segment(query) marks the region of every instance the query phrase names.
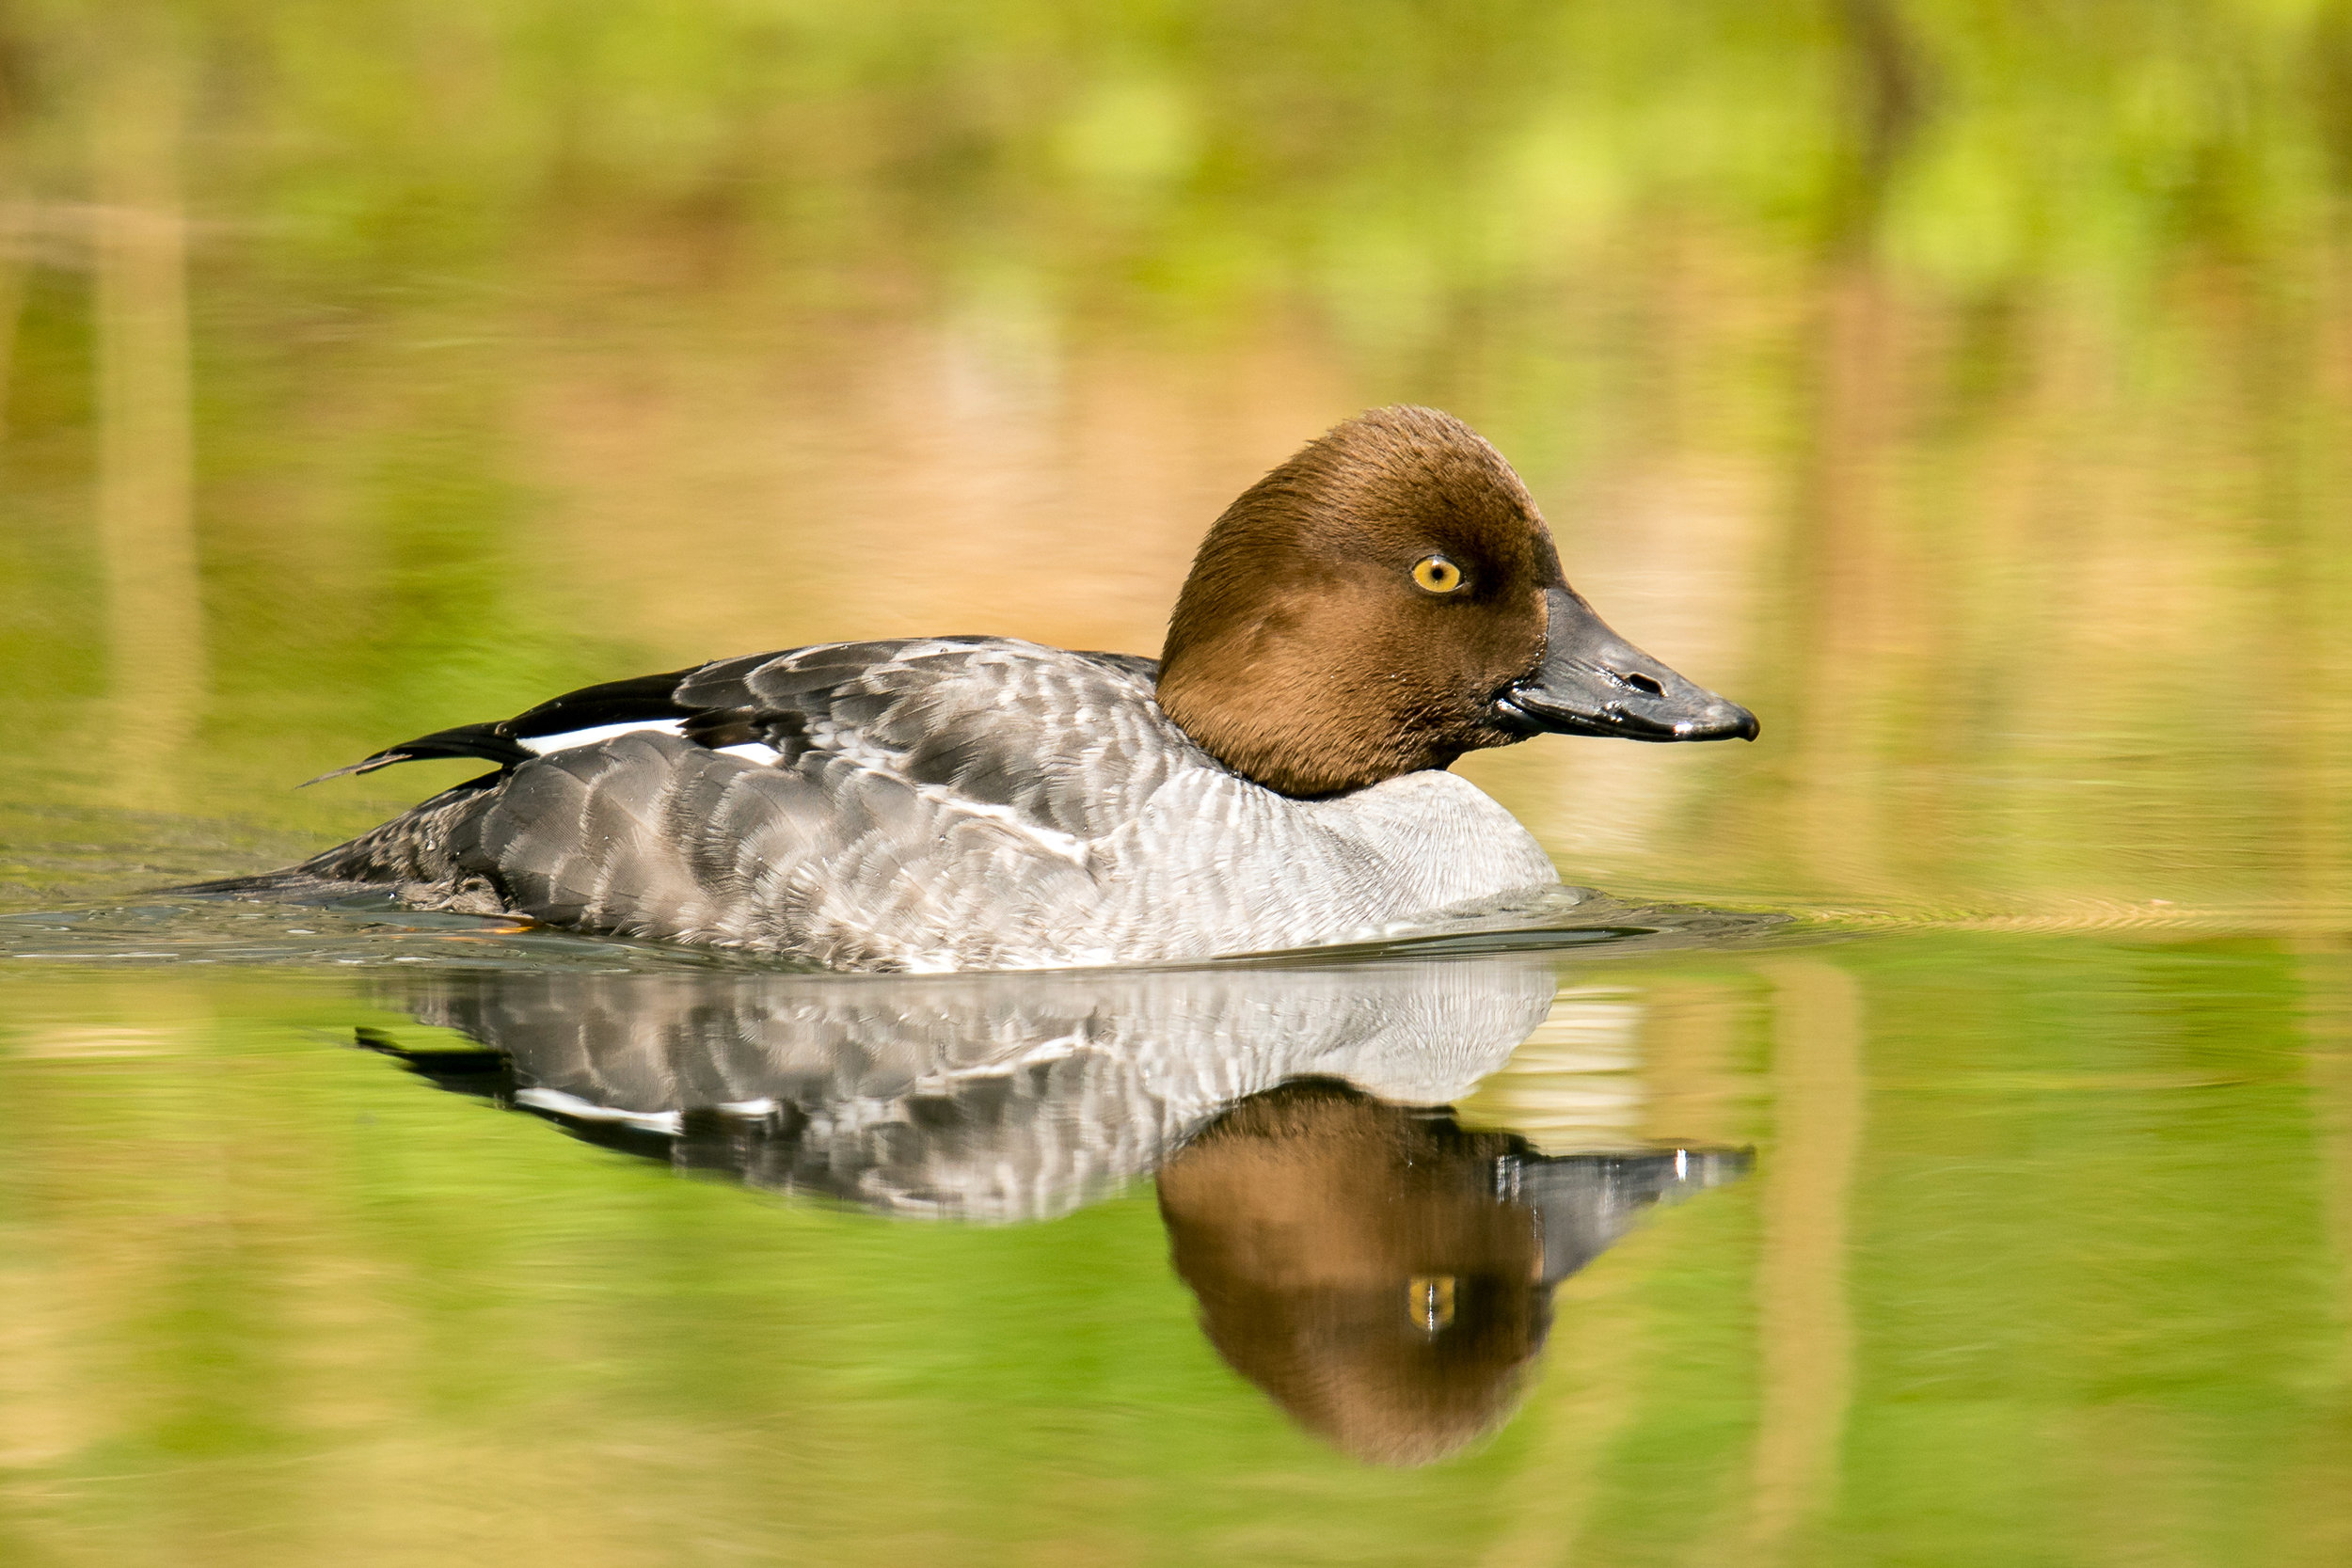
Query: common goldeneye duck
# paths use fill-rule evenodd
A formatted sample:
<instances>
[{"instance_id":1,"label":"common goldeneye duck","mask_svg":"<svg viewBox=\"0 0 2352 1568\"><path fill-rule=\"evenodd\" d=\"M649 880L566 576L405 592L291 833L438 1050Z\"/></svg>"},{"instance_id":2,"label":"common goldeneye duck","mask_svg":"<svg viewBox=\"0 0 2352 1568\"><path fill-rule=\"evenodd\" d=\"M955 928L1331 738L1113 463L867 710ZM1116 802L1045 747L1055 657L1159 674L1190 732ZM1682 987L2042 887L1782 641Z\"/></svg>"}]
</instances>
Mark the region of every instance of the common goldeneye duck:
<instances>
[{"instance_id":1,"label":"common goldeneye duck","mask_svg":"<svg viewBox=\"0 0 2352 1568\"><path fill-rule=\"evenodd\" d=\"M1320 945L1376 934L1442 909L1557 884L1557 873L1534 837L1488 796L1446 769L1461 754L1549 732L1661 741L1755 738L1756 720L1616 637L1565 581L1547 528L1521 481L1491 446L1457 420L1431 409L1394 405L1341 423L1243 493L1213 526L1182 589L1160 661L978 636L819 644L586 688L504 721L441 731L373 754L339 774L427 757L481 757L498 768L296 867L206 892L391 883L410 905L526 917L580 930L745 949L857 971L933 971L1152 962Z\"/></svg>"}]
</instances>

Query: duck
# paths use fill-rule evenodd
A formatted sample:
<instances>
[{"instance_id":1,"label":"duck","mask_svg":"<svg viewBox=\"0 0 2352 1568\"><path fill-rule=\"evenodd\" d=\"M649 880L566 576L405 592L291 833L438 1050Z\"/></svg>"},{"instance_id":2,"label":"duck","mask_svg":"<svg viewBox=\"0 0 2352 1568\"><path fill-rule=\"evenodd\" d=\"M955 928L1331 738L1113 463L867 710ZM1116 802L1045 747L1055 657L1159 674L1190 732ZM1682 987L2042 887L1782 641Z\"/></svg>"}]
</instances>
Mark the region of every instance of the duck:
<instances>
[{"instance_id":1,"label":"duck","mask_svg":"<svg viewBox=\"0 0 2352 1568\"><path fill-rule=\"evenodd\" d=\"M1396 404L1362 412L1318 436L1242 493L1211 526L1178 595L1160 657L1067 650L1000 636L946 636L813 644L586 687L504 720L447 728L373 753L326 780L430 758L479 758L494 768L293 867L191 890L261 896L387 889L408 908L513 917L578 932L730 949L826 970L917 973L1186 962L1373 940L1560 885L1559 871L1528 829L1451 767L1463 755L1550 734L1669 743L1756 737L1756 717L1625 641L1570 585L1530 490L1495 448L1454 416Z\"/></svg>"}]
</instances>

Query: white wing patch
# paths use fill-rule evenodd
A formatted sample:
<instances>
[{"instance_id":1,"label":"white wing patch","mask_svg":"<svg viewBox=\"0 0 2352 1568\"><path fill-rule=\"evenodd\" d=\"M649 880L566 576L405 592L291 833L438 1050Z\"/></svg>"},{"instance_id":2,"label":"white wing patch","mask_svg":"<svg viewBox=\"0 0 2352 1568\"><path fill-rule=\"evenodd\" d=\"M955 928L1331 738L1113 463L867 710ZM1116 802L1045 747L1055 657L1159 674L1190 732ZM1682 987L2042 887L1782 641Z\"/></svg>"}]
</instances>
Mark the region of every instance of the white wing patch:
<instances>
[{"instance_id":1,"label":"white wing patch","mask_svg":"<svg viewBox=\"0 0 2352 1568\"><path fill-rule=\"evenodd\" d=\"M667 720L612 723L546 736L516 737L516 744L537 755L543 756L564 750L589 745L630 733L649 732L676 736L683 733L681 721Z\"/></svg>"}]
</instances>

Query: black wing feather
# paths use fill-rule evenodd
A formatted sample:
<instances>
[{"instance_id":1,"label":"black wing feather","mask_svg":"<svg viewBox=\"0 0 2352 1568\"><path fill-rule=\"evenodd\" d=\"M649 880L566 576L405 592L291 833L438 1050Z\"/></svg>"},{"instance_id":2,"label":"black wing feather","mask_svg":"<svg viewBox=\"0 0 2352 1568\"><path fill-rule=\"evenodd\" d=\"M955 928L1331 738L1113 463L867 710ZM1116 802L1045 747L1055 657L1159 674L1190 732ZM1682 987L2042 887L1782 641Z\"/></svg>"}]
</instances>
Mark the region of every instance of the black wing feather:
<instances>
[{"instance_id":1,"label":"black wing feather","mask_svg":"<svg viewBox=\"0 0 2352 1568\"><path fill-rule=\"evenodd\" d=\"M599 684L559 696L493 727L502 736L518 738L536 737L606 724L690 718L702 710L702 705L686 705L678 700L679 688L707 666L696 667Z\"/></svg>"},{"instance_id":2,"label":"black wing feather","mask_svg":"<svg viewBox=\"0 0 2352 1568\"><path fill-rule=\"evenodd\" d=\"M678 702L677 692L686 680L707 667L697 667L599 684L561 695L505 721L453 727L390 747L352 765L323 774L309 784L366 773L401 763L433 758L475 757L510 768L536 755L519 741L600 725L668 720L691 721L705 709Z\"/></svg>"},{"instance_id":3,"label":"black wing feather","mask_svg":"<svg viewBox=\"0 0 2352 1568\"><path fill-rule=\"evenodd\" d=\"M365 773L400 763L429 758L474 757L497 764L501 774L540 754L522 742L610 724L677 721L684 738L713 749L758 740L773 747L787 767L812 750L811 719L868 730L884 748L906 752L909 773L917 780L951 784L987 801L1034 809L1052 825L1087 817L1082 802L1064 811L1027 797L1055 784L1050 773L1039 773L1033 734L1005 731L999 721L977 730L953 722L934 726L926 672L951 674L995 638L958 637L826 644L728 658L691 668L604 683L564 694L506 721L453 727L402 743L310 782ZM1133 656L1097 653L1075 656L1117 674L1149 683L1156 676L1156 661Z\"/></svg>"},{"instance_id":4,"label":"black wing feather","mask_svg":"<svg viewBox=\"0 0 2352 1568\"><path fill-rule=\"evenodd\" d=\"M497 762L502 770L525 760L532 754L508 737L500 735L498 724L474 724L434 733L385 750L364 759L308 780L302 787L342 777L363 774L405 762L437 758L473 757Z\"/></svg>"}]
</instances>

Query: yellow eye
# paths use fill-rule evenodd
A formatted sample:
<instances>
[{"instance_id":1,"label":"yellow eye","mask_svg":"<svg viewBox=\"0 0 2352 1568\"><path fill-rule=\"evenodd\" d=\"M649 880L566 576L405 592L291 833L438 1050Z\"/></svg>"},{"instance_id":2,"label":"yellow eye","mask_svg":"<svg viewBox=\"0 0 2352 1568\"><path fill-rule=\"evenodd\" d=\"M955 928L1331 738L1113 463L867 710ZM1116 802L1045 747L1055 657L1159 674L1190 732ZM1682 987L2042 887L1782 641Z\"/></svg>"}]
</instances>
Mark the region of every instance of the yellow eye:
<instances>
[{"instance_id":1,"label":"yellow eye","mask_svg":"<svg viewBox=\"0 0 2352 1568\"><path fill-rule=\"evenodd\" d=\"M1409 1321L1425 1332L1433 1335L1448 1326L1454 1318L1456 1277L1452 1275L1414 1275L1407 1281L1406 1314Z\"/></svg>"},{"instance_id":2,"label":"yellow eye","mask_svg":"<svg viewBox=\"0 0 2352 1568\"><path fill-rule=\"evenodd\" d=\"M1461 586L1464 579L1460 568L1443 555L1432 555L1418 562L1412 569L1413 579L1422 589L1434 594L1450 594Z\"/></svg>"}]
</instances>

